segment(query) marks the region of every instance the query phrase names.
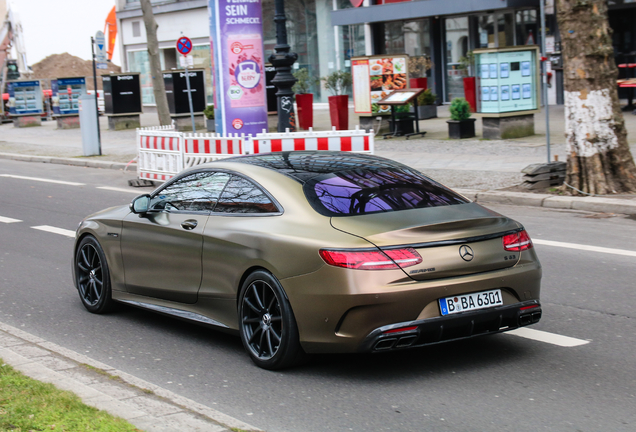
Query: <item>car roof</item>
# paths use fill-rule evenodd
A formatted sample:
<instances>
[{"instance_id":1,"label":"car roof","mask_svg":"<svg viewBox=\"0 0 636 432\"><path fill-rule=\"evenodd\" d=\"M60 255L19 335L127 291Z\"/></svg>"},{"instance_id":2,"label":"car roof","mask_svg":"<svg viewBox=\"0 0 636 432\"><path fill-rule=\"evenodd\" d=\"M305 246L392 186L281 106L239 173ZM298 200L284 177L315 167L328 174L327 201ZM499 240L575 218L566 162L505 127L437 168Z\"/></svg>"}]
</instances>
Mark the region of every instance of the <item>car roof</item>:
<instances>
[{"instance_id":1,"label":"car roof","mask_svg":"<svg viewBox=\"0 0 636 432\"><path fill-rule=\"evenodd\" d=\"M304 183L317 176L351 170L358 169L403 169L407 167L395 161L372 155L347 152L325 151L288 151L282 152L248 155L225 159L224 162L237 162L267 168L292 178L300 183Z\"/></svg>"}]
</instances>

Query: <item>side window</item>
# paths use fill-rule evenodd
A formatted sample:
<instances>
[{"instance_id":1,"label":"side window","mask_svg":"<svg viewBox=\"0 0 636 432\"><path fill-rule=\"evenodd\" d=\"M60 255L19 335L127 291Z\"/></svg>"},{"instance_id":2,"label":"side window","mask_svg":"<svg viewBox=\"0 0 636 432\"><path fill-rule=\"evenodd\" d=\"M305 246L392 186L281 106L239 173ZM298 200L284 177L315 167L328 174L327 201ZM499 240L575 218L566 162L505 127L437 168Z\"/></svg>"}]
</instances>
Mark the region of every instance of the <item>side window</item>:
<instances>
[{"instance_id":1,"label":"side window","mask_svg":"<svg viewBox=\"0 0 636 432\"><path fill-rule=\"evenodd\" d=\"M212 211L220 195L230 176L226 173L204 172L200 172L183 177L159 192L157 195L152 198L149 208L151 210Z\"/></svg>"},{"instance_id":2,"label":"side window","mask_svg":"<svg viewBox=\"0 0 636 432\"><path fill-rule=\"evenodd\" d=\"M238 176L232 176L218 201L214 211L218 213L275 213L279 211L275 204L269 198L260 188L250 181Z\"/></svg>"}]
</instances>

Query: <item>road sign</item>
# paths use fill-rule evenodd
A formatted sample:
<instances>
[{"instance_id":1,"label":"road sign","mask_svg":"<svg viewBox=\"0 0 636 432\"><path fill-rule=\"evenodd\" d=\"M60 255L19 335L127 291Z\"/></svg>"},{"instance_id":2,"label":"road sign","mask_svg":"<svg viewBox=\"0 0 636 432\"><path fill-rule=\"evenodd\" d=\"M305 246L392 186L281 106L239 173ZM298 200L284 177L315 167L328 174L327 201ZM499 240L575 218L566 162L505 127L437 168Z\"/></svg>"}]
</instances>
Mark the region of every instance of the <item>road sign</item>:
<instances>
[{"instance_id":1,"label":"road sign","mask_svg":"<svg viewBox=\"0 0 636 432\"><path fill-rule=\"evenodd\" d=\"M104 33L101 31L97 31L95 38L95 53L96 69L107 69L107 56Z\"/></svg>"},{"instance_id":2,"label":"road sign","mask_svg":"<svg viewBox=\"0 0 636 432\"><path fill-rule=\"evenodd\" d=\"M192 42L188 37L182 36L177 41L176 47L178 51L178 52L185 56L189 54L192 50L193 47Z\"/></svg>"},{"instance_id":3,"label":"road sign","mask_svg":"<svg viewBox=\"0 0 636 432\"><path fill-rule=\"evenodd\" d=\"M184 68L191 67L193 67L194 63L194 61L193 56L189 55L191 56L179 56L180 66Z\"/></svg>"}]
</instances>

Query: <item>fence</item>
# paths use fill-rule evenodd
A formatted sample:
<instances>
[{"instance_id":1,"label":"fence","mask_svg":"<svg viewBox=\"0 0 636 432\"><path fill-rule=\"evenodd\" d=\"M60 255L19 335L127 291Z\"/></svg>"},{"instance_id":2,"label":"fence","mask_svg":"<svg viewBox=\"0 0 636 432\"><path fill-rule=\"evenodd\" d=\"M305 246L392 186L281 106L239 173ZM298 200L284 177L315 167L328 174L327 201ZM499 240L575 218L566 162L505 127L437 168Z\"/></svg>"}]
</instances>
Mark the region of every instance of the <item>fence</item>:
<instances>
[{"instance_id":1,"label":"fence","mask_svg":"<svg viewBox=\"0 0 636 432\"><path fill-rule=\"evenodd\" d=\"M368 133L358 127L354 130L342 131L314 131L275 133L259 133L254 137L236 134L223 135L217 134L188 134L175 131L172 126L144 128L137 129L138 157L138 178L156 181L166 181L182 170L197 165L215 160L239 155L283 151L306 150L325 150L367 153L374 154L374 135L372 130Z\"/></svg>"}]
</instances>

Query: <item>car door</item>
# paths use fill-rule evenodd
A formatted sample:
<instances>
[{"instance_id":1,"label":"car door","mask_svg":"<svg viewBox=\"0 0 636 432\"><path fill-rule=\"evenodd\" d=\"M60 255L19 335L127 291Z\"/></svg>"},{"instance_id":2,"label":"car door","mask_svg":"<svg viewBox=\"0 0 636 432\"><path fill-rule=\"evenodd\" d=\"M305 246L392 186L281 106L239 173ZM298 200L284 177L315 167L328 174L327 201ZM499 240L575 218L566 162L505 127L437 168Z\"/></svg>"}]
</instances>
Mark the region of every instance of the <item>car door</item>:
<instances>
[{"instance_id":1,"label":"car door","mask_svg":"<svg viewBox=\"0 0 636 432\"><path fill-rule=\"evenodd\" d=\"M228 174L222 172L200 171L186 175L171 182L151 196L149 211L143 214L129 214L123 221L121 245L127 291L131 293L184 303L195 303L201 282L203 233L209 215L229 178Z\"/></svg>"},{"instance_id":2,"label":"car door","mask_svg":"<svg viewBox=\"0 0 636 432\"><path fill-rule=\"evenodd\" d=\"M276 228L280 229L273 219L282 214L282 208L274 199L259 186L251 180L239 175L233 174L210 216L204 231L203 258L203 280L199 296L213 298L217 301L223 299L231 301L235 311L238 282L249 263L260 262L268 243L267 238L276 235Z\"/></svg>"}]
</instances>

